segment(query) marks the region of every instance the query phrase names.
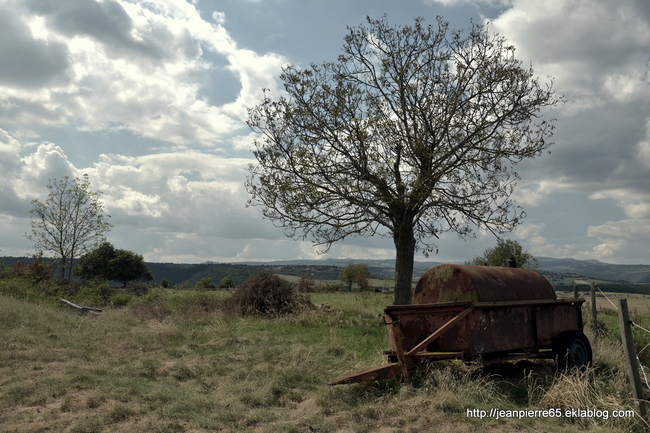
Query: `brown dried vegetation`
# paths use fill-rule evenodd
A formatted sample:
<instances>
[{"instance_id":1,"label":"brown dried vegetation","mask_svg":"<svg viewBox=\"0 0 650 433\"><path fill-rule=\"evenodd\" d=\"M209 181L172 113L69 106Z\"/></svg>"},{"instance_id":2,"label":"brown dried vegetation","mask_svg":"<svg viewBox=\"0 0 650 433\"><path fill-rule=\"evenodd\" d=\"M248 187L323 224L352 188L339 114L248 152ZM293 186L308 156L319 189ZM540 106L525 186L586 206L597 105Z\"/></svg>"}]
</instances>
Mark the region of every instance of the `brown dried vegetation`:
<instances>
[{"instance_id":1,"label":"brown dried vegetation","mask_svg":"<svg viewBox=\"0 0 650 433\"><path fill-rule=\"evenodd\" d=\"M266 272L260 272L251 276L238 287L230 298L224 299L223 304L224 311L246 316L251 315L270 317L278 317L298 313L313 307L308 298L296 292L290 284L276 275Z\"/></svg>"}]
</instances>

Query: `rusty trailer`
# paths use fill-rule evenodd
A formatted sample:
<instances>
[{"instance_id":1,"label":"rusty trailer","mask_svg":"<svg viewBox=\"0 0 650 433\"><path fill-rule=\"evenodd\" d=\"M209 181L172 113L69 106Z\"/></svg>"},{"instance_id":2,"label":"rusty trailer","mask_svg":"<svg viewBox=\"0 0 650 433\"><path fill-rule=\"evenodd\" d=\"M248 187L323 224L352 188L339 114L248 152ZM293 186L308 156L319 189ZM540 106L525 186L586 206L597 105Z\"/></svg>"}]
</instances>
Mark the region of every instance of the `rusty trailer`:
<instances>
[{"instance_id":1,"label":"rusty trailer","mask_svg":"<svg viewBox=\"0 0 650 433\"><path fill-rule=\"evenodd\" d=\"M390 350L386 351L388 364L338 379L331 385L396 378L408 378L413 369L425 361L449 359L458 359L466 362L479 361L485 364L525 358L552 358L562 367L585 369L592 359L591 346L586 336L582 333L583 325L581 310L584 299L557 299L554 289L543 275L533 270L516 268L461 265L439 265L427 271L418 282L413 297L414 305L399 305L387 306L384 311L384 318L388 331Z\"/></svg>"}]
</instances>

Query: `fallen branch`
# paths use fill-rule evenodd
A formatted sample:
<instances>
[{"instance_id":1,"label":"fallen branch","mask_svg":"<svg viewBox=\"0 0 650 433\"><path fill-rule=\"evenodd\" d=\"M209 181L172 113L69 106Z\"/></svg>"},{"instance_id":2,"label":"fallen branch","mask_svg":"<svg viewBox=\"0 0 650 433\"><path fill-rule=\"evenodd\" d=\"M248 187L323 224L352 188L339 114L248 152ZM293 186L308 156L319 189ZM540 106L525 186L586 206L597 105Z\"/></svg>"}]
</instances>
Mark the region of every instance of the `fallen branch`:
<instances>
[{"instance_id":1,"label":"fallen branch","mask_svg":"<svg viewBox=\"0 0 650 433\"><path fill-rule=\"evenodd\" d=\"M92 312L96 314L103 312L101 311L103 310L92 307L79 304L60 298L61 302L76 310L81 314L85 314L88 311Z\"/></svg>"}]
</instances>

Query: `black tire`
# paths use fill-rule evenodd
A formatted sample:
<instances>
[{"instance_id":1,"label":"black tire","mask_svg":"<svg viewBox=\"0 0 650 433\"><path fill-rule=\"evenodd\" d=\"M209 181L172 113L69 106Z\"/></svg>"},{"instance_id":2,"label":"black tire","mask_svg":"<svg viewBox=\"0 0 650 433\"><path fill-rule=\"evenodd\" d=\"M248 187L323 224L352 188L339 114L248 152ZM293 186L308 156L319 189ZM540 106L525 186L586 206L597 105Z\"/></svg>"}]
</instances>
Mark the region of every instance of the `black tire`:
<instances>
[{"instance_id":1,"label":"black tire","mask_svg":"<svg viewBox=\"0 0 650 433\"><path fill-rule=\"evenodd\" d=\"M554 352L556 363L558 370L566 370L577 369L584 372L592 362L592 349L588 339L581 331L573 330L575 331L566 331L559 335L554 346Z\"/></svg>"}]
</instances>

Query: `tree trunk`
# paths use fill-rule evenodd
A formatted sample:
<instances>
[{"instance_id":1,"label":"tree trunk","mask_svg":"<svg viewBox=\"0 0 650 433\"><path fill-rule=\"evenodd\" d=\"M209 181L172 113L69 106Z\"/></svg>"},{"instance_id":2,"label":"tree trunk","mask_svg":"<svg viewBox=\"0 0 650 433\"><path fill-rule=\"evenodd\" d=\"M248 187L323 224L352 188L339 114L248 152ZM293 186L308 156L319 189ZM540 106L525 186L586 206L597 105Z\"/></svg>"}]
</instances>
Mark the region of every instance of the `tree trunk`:
<instances>
[{"instance_id":1,"label":"tree trunk","mask_svg":"<svg viewBox=\"0 0 650 433\"><path fill-rule=\"evenodd\" d=\"M396 249L395 276L395 282L394 305L406 305L411 304L412 298L412 281L414 262L415 247L416 243L413 232L413 227L412 226L400 228L394 235L394 241Z\"/></svg>"},{"instance_id":2,"label":"tree trunk","mask_svg":"<svg viewBox=\"0 0 650 433\"><path fill-rule=\"evenodd\" d=\"M72 278L72 270L74 263L74 256L73 254L70 258L70 264L68 270L68 279L71 280Z\"/></svg>"},{"instance_id":3,"label":"tree trunk","mask_svg":"<svg viewBox=\"0 0 650 433\"><path fill-rule=\"evenodd\" d=\"M62 256L61 263L61 274L60 278L62 282L65 278L65 273L67 261L67 258L64 256Z\"/></svg>"}]
</instances>

